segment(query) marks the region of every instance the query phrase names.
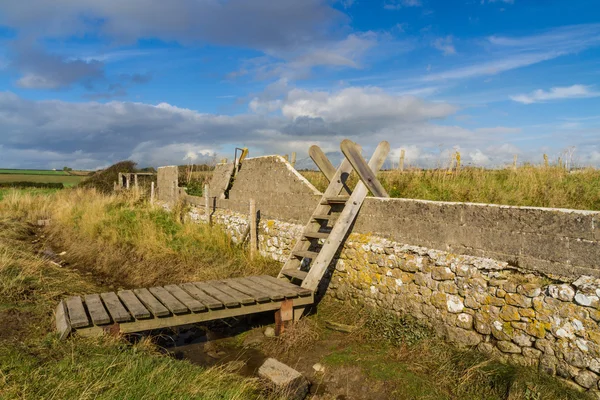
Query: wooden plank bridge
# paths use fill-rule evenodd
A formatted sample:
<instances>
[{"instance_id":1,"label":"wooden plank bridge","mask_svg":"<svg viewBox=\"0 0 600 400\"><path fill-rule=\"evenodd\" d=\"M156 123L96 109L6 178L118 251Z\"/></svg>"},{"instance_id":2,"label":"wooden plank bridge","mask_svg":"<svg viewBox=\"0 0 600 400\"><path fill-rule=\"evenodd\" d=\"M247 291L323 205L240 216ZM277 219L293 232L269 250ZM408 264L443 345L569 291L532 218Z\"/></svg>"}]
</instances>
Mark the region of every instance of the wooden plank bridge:
<instances>
[{"instance_id":1,"label":"wooden plank bridge","mask_svg":"<svg viewBox=\"0 0 600 400\"><path fill-rule=\"evenodd\" d=\"M75 331L82 336L95 336L107 333L132 333L191 324L270 311L274 311L278 330L283 329L284 322L300 318L306 306L314 304L316 291L337 251L345 239L368 192L384 198L387 194L375 176L385 160L389 151L389 143L381 142L368 163L360 156L360 147L349 140L344 140L340 146L345 157L337 171L318 146L312 146L309 154L330 183L277 278L265 275L181 284L70 297L61 301L55 311L56 327L62 339ZM353 191L346 184L351 171L356 171L360 179Z\"/></svg>"}]
</instances>

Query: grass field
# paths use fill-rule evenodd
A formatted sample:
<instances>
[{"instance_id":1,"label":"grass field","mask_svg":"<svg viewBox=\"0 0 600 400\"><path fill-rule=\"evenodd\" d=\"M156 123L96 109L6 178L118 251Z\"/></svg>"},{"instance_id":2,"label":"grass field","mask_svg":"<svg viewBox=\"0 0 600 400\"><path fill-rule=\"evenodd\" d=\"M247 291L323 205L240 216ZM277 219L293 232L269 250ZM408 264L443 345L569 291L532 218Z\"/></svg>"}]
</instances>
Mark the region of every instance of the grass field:
<instances>
[{"instance_id":1,"label":"grass field","mask_svg":"<svg viewBox=\"0 0 600 400\"><path fill-rule=\"evenodd\" d=\"M54 175L50 174L44 174L40 175L36 174L15 174L11 173L7 174L0 173L0 182L25 182L48 183L63 183L65 187L71 187L76 185L80 182L87 178L85 176L81 176L61 174Z\"/></svg>"},{"instance_id":2,"label":"grass field","mask_svg":"<svg viewBox=\"0 0 600 400\"><path fill-rule=\"evenodd\" d=\"M441 170L382 171L377 176L391 197L411 198L438 201L470 202L522 206L550 207L595 210L600 210L600 170L590 168L572 173L558 167L523 166L515 170L510 169L492 170L480 168L463 168L460 172ZM321 172L314 171L299 172L321 191L325 189L328 183ZM357 182L357 175L351 174L351 186Z\"/></svg>"},{"instance_id":3,"label":"grass field","mask_svg":"<svg viewBox=\"0 0 600 400\"><path fill-rule=\"evenodd\" d=\"M0 174L5 174L28 175L53 175L58 176L65 175L69 175L69 173L65 171L61 170L38 170L28 169L0 169Z\"/></svg>"},{"instance_id":4,"label":"grass field","mask_svg":"<svg viewBox=\"0 0 600 400\"><path fill-rule=\"evenodd\" d=\"M234 244L220 228L181 223L186 210L178 207L170 213L151 206L133 191L112 195L102 195L93 190L74 189L43 196L26 191L10 190L0 202L0 321L0 398L157 399L244 399L267 398L255 379L236 375L235 363L215 368L206 368L167 356L148 339L132 344L121 338L86 339L74 336L65 342L58 341L52 326L53 307L65 296L169 283L278 272L279 264L265 259L249 260L246 250ZM339 305L323 303L318 313L273 343L274 356L288 358L284 353L295 350L302 356L312 352L311 347L325 349L321 361L330 373L336 373L344 379L344 372L350 368L366 379L359 384L377 387L391 387L384 392L393 394L381 398L449 400L454 398L499 400L566 399L589 398L584 395L570 391L554 378L538 374L536 370L502 365L472 351L459 352L403 321L390 320L370 312L342 309ZM326 334L319 340L318 327L330 319L367 328L357 336L340 340L335 348L328 348ZM65 266L59 267L38 254L46 246L64 254ZM30 225L41 218L50 218L52 223L36 234Z\"/></svg>"}]
</instances>

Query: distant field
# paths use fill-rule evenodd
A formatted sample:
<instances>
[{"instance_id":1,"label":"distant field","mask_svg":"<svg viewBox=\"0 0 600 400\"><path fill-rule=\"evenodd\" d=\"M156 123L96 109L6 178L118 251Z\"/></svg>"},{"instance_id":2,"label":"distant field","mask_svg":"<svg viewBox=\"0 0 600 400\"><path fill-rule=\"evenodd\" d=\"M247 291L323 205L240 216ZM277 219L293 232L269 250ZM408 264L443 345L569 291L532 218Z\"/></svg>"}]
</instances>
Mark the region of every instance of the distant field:
<instances>
[{"instance_id":1,"label":"distant field","mask_svg":"<svg viewBox=\"0 0 600 400\"><path fill-rule=\"evenodd\" d=\"M60 189L40 189L36 188L16 189L10 189L0 188L0 201L12 192L19 194L17 195L27 194L25 193L36 195L45 195L55 193Z\"/></svg>"},{"instance_id":2,"label":"distant field","mask_svg":"<svg viewBox=\"0 0 600 400\"><path fill-rule=\"evenodd\" d=\"M17 169L0 169L0 174L23 175L47 175L66 176L70 175L66 172L61 170L53 171L55 170L39 170Z\"/></svg>"},{"instance_id":3,"label":"distant field","mask_svg":"<svg viewBox=\"0 0 600 400\"><path fill-rule=\"evenodd\" d=\"M25 182L56 183L63 183L67 187L74 186L86 178L86 176L78 176L62 174L55 175L51 174L34 174L26 173L22 174L4 173L0 173L0 182ZM54 172L53 170L48 172Z\"/></svg>"}]
</instances>

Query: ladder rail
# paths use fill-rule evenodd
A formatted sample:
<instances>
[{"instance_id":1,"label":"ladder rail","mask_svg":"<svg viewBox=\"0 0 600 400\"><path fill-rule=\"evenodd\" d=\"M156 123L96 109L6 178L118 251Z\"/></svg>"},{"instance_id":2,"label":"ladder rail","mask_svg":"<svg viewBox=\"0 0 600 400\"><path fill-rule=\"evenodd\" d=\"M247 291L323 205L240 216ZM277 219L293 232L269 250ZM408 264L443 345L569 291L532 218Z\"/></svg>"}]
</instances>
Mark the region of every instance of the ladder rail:
<instances>
[{"instance_id":1,"label":"ladder rail","mask_svg":"<svg viewBox=\"0 0 600 400\"><path fill-rule=\"evenodd\" d=\"M350 227L354 221L367 195L369 190L363 182L359 181L334 226L328 238L316 258L312 261L310 269L306 277L302 282L302 287L315 291L323 277L328 267L339 248L343 242ZM375 151L368 164L369 168L375 173L381 168L389 152L390 147L388 142L381 142Z\"/></svg>"}]
</instances>

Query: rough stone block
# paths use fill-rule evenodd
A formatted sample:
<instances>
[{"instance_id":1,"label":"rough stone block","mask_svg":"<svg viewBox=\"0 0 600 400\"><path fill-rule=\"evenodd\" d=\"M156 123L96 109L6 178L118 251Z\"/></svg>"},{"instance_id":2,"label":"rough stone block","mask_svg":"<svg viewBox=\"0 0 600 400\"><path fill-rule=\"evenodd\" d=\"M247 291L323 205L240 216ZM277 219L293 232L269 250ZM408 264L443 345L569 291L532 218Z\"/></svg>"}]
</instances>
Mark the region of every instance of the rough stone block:
<instances>
[{"instance_id":1,"label":"rough stone block","mask_svg":"<svg viewBox=\"0 0 600 400\"><path fill-rule=\"evenodd\" d=\"M282 363L273 358L268 358L258 370L258 375L269 382L273 389L276 393L285 395L285 398L292 400L301 400L305 398L309 390L309 382L304 376L297 371Z\"/></svg>"}]
</instances>

